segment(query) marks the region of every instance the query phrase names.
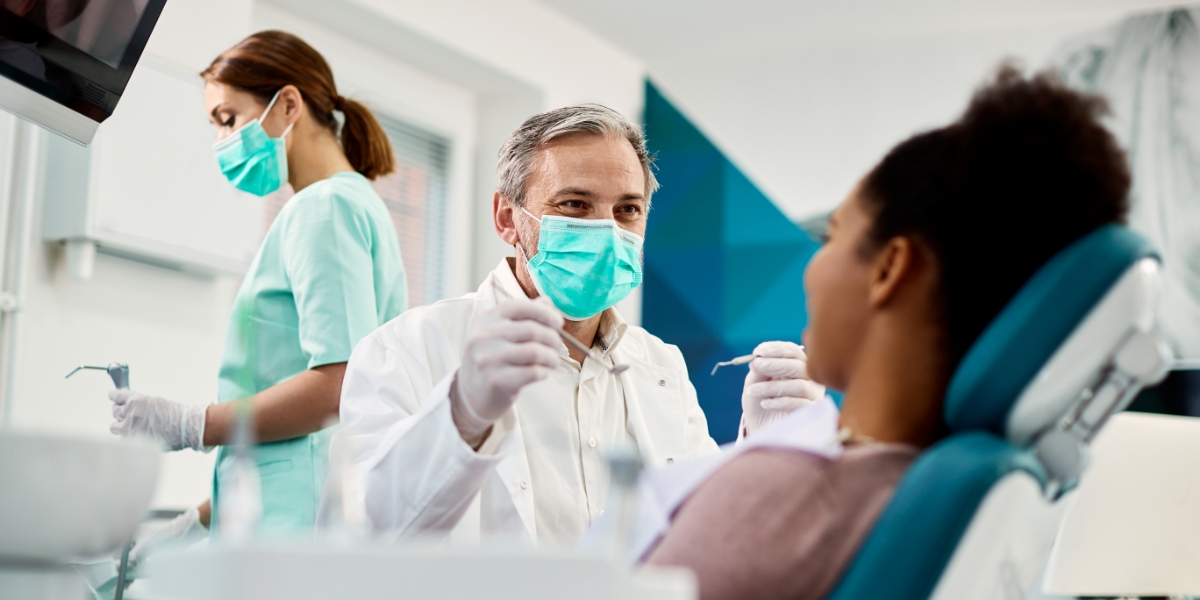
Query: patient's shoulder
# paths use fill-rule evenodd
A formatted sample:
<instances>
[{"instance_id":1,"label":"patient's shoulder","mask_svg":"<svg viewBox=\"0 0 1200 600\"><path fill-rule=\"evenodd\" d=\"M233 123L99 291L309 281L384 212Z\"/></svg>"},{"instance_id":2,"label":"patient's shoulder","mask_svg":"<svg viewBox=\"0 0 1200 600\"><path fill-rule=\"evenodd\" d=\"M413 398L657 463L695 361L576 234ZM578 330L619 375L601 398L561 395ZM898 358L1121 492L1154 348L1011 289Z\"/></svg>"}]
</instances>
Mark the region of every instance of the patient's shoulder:
<instances>
[{"instance_id":1,"label":"patient's shoulder","mask_svg":"<svg viewBox=\"0 0 1200 600\"><path fill-rule=\"evenodd\" d=\"M888 502L902 474L917 454L910 446L851 447L841 457L832 460L792 450L762 449L746 452L731 460L698 488L676 513L669 530L648 558L648 562L689 567L697 573L704 598L734 598L764 595L797 598L822 598L833 585Z\"/></svg>"},{"instance_id":2,"label":"patient's shoulder","mask_svg":"<svg viewBox=\"0 0 1200 600\"><path fill-rule=\"evenodd\" d=\"M761 448L748 451L732 459L714 475L733 483L754 481L754 488L770 491L776 488L796 492L820 485L845 485L848 477L851 483L863 482L874 487L894 485L920 451L916 447L901 444L850 445L838 458L830 459L796 450L779 448Z\"/></svg>"}]
</instances>

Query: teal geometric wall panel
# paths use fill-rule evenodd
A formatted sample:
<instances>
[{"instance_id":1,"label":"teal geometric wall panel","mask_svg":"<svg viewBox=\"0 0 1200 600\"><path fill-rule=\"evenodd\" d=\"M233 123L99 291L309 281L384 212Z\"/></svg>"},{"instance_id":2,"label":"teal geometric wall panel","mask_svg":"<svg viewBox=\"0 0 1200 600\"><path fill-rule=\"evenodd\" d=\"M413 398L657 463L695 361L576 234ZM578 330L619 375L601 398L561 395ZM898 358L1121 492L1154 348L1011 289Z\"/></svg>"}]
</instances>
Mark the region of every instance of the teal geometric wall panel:
<instances>
[{"instance_id":1,"label":"teal geometric wall panel","mask_svg":"<svg viewBox=\"0 0 1200 600\"><path fill-rule=\"evenodd\" d=\"M762 340L790 340L798 343L807 321L803 283L804 269L819 245L791 221L701 132L665 98L651 82L647 81L644 119L650 152L655 155L661 189L654 195L644 249L645 264L642 323L647 330L681 349L709 424L710 433L720 443L735 440L741 413L740 396L747 367L729 367L709 376L715 362L750 353Z\"/></svg>"}]
</instances>

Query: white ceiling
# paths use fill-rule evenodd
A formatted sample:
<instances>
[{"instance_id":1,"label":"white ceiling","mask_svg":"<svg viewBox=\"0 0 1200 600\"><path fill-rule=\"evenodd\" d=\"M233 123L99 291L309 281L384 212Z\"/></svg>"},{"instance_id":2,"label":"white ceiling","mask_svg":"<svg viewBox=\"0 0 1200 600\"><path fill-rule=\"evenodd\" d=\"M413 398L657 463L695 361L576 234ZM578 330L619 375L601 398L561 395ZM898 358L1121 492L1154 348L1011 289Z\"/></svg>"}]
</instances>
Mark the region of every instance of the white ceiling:
<instances>
[{"instance_id":1,"label":"white ceiling","mask_svg":"<svg viewBox=\"0 0 1200 600\"><path fill-rule=\"evenodd\" d=\"M1175 0L749 0L538 0L581 23L648 64L652 73L660 63L702 59L709 57L759 53L833 41L910 36L942 32L1004 28L1109 13L1115 16L1129 11L1182 4Z\"/></svg>"},{"instance_id":2,"label":"white ceiling","mask_svg":"<svg viewBox=\"0 0 1200 600\"><path fill-rule=\"evenodd\" d=\"M1131 12L1180 4L1162 0L610 0L537 0L588 28L644 63L653 81L789 216L799 219L829 210L892 145L912 133L948 122L962 110L969 95L1002 58L1013 57L1036 69L1044 66L1066 42L1108 25Z\"/></svg>"}]
</instances>

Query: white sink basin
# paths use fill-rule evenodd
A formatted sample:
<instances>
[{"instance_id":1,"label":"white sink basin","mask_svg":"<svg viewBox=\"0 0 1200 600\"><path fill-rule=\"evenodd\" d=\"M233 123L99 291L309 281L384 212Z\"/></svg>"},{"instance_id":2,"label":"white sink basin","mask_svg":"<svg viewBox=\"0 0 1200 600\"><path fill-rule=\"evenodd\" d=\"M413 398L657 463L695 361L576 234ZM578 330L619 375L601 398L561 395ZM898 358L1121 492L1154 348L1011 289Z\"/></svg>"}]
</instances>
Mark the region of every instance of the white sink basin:
<instances>
[{"instance_id":1,"label":"white sink basin","mask_svg":"<svg viewBox=\"0 0 1200 600\"><path fill-rule=\"evenodd\" d=\"M157 479L160 451L151 445L117 440L99 441L54 435L5 430L0 432L0 560L13 559L61 561L111 552L130 539L149 505Z\"/></svg>"}]
</instances>

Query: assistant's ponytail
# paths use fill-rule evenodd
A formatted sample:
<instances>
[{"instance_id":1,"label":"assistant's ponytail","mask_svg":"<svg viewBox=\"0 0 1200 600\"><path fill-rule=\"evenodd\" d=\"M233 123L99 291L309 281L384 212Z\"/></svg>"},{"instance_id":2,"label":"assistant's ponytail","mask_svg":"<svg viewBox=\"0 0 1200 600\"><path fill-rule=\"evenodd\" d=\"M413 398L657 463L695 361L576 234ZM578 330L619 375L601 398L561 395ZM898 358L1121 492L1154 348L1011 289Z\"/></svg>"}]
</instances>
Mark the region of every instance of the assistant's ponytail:
<instances>
[{"instance_id":1,"label":"assistant's ponytail","mask_svg":"<svg viewBox=\"0 0 1200 600\"><path fill-rule=\"evenodd\" d=\"M341 136L342 146L347 159L356 171L371 180L395 171L395 162L390 142L378 121L367 107L355 100L339 97L336 106L344 115Z\"/></svg>"},{"instance_id":2,"label":"assistant's ponytail","mask_svg":"<svg viewBox=\"0 0 1200 600\"><path fill-rule=\"evenodd\" d=\"M287 85L296 86L315 121L337 132L336 110L344 114L341 136L342 147L347 159L356 171L371 180L395 171L395 163L391 146L382 128L371 112L361 103L347 99L338 94L330 67L318 52L298 37L286 32L272 30L255 33L220 55L200 75L206 81L215 82L241 89L255 95L265 104L278 90Z\"/></svg>"}]
</instances>

